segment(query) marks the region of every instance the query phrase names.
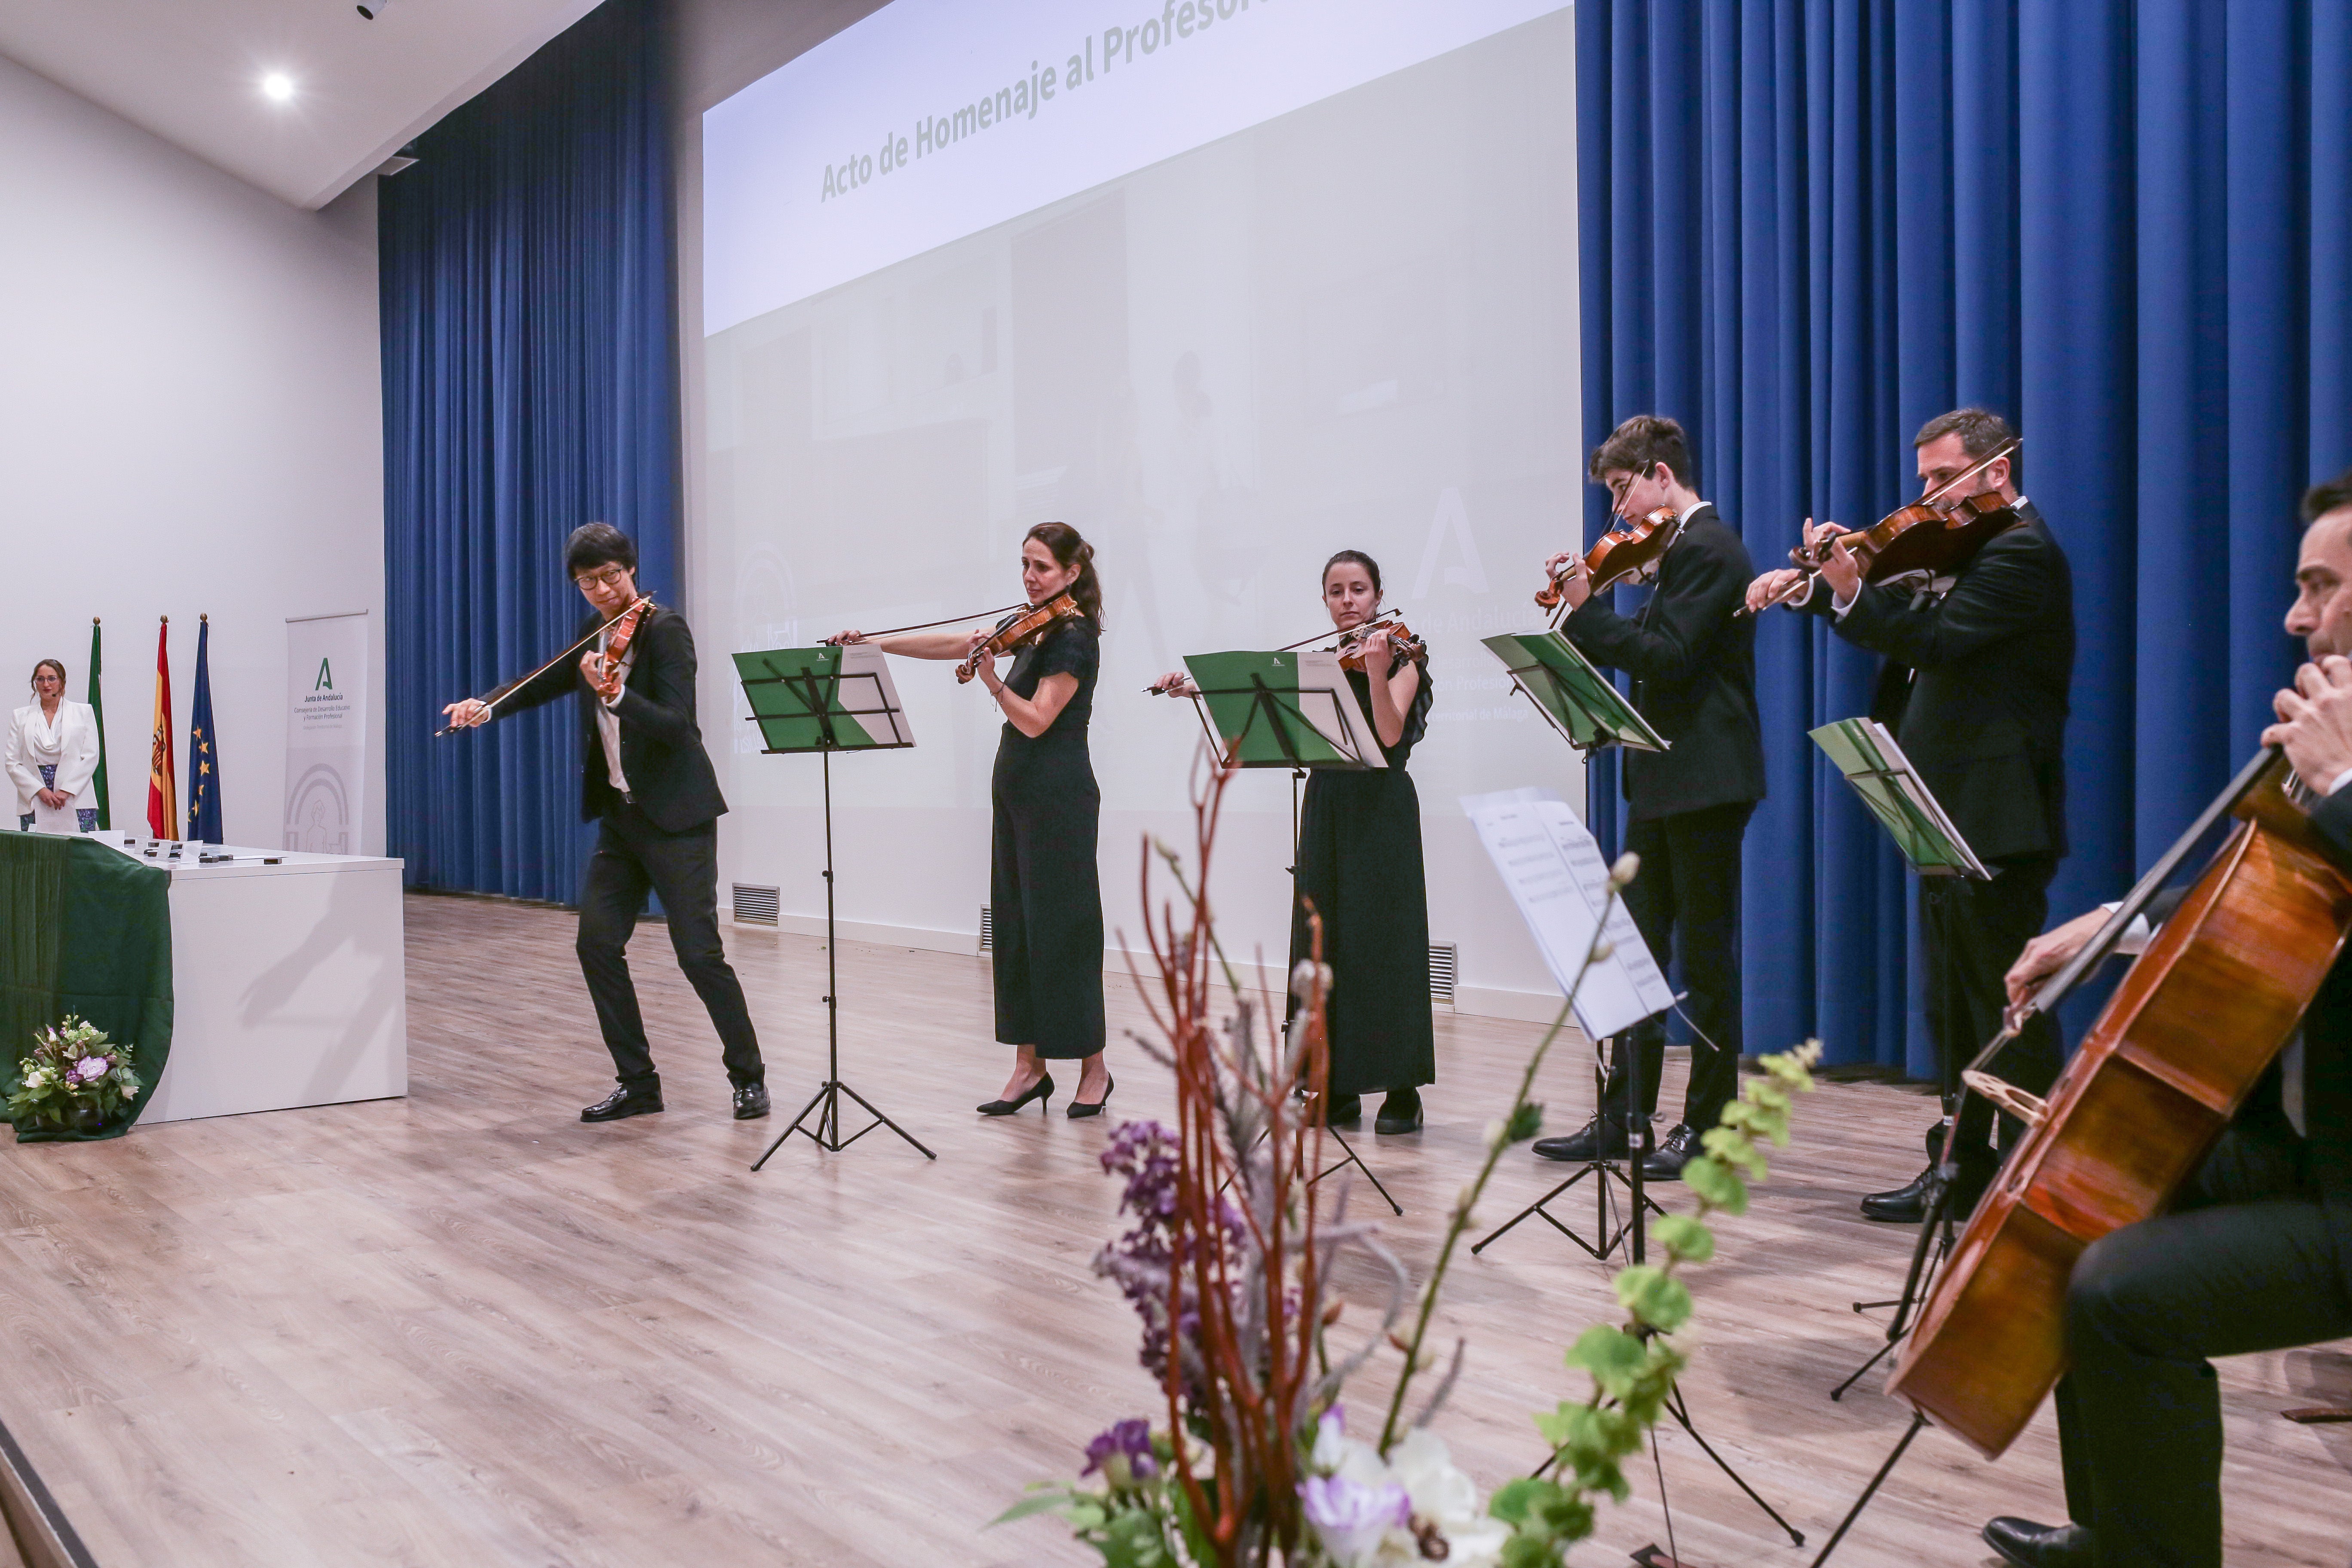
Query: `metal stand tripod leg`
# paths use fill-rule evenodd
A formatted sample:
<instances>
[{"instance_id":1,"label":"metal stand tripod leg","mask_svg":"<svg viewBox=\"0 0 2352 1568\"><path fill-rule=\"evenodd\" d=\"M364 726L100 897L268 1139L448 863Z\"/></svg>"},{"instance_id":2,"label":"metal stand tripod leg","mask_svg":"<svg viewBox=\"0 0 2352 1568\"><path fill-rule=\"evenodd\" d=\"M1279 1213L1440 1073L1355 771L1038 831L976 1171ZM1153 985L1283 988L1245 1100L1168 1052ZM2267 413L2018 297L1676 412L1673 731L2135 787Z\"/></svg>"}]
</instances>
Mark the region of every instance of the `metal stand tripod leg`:
<instances>
[{"instance_id":1,"label":"metal stand tripod leg","mask_svg":"<svg viewBox=\"0 0 2352 1568\"><path fill-rule=\"evenodd\" d=\"M1927 1425L1927 1416L1916 1414L1901 1438L1849 1510L1813 1563L1811 1568L1822 1568L1863 1510L1872 1500L1920 1430Z\"/></svg>"},{"instance_id":2,"label":"metal stand tripod leg","mask_svg":"<svg viewBox=\"0 0 2352 1568\"><path fill-rule=\"evenodd\" d=\"M1917 1306L1952 1250L1955 1240L1950 1199L1958 1168L1941 1163L1934 1168L1929 1205L1915 1246L1901 1294L1892 1301L1853 1303L1857 1313L1875 1307L1893 1306L1895 1310L1880 1347L1831 1392L1830 1400L1840 1403L1844 1394L1895 1349L1911 1329Z\"/></svg>"},{"instance_id":3,"label":"metal stand tripod leg","mask_svg":"<svg viewBox=\"0 0 2352 1568\"><path fill-rule=\"evenodd\" d=\"M1597 1260L1604 1261L1630 1238L1630 1258L1637 1264L1645 1261L1646 1215L1665 1213L1645 1192L1636 1128L1647 1129L1647 1119L1628 1115L1626 1131L1630 1175L1614 1161L1600 1156L1596 1141L1596 1157L1472 1246L1473 1256L1531 1216L1539 1217ZM1591 1242L1549 1211L1548 1205L1588 1176L1595 1180L1597 1244ZM1602 1069L1596 1064L1596 1140L1602 1138L1606 1117L1606 1079ZM1621 1226L1615 1219L1612 1181L1625 1188L1628 1216ZM1633 1062L1629 1081L1630 1105L1640 1105L1639 1063Z\"/></svg>"},{"instance_id":4,"label":"metal stand tripod leg","mask_svg":"<svg viewBox=\"0 0 2352 1568\"><path fill-rule=\"evenodd\" d=\"M830 750L820 752L824 765L824 805L825 853L827 992L824 999L828 1010L828 1076L814 1095L750 1169L757 1173L782 1143L797 1131L823 1149L835 1153L877 1127L886 1127L930 1160L937 1155L841 1079L839 1068L837 950L835 900L835 876L830 788ZM840 1100L845 1095L875 1119L845 1140L841 1135ZM812 1112L818 1112L814 1130L806 1125Z\"/></svg>"}]
</instances>

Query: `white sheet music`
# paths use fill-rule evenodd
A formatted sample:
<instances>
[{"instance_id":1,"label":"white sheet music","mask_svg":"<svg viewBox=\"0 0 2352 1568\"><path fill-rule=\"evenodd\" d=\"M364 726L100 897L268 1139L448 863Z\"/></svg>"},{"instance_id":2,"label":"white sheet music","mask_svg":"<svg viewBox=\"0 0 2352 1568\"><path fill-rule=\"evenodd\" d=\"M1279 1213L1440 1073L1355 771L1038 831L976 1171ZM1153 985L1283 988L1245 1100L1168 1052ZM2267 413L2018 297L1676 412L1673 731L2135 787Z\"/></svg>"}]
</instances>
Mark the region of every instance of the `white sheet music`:
<instances>
[{"instance_id":1,"label":"white sheet music","mask_svg":"<svg viewBox=\"0 0 2352 1568\"><path fill-rule=\"evenodd\" d=\"M1620 1032L1673 1005L1673 991L1649 952L1622 899L1609 898L1609 868L1593 837L1565 803L1549 789L1531 787L1461 798L1465 809L1563 994L1575 990L1574 1016L1587 1037L1596 1040ZM1606 907L1604 933L1612 951L1576 984Z\"/></svg>"}]
</instances>

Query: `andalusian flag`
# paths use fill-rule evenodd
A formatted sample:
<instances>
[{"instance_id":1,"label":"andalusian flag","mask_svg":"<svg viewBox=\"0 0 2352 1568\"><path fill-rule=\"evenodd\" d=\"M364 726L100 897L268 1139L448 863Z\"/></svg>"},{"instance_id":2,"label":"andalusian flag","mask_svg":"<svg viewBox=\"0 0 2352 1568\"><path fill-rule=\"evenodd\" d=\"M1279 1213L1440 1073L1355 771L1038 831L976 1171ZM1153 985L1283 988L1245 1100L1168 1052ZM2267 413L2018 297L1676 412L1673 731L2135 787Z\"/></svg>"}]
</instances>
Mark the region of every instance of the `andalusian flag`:
<instances>
[{"instance_id":1,"label":"andalusian flag","mask_svg":"<svg viewBox=\"0 0 2352 1568\"><path fill-rule=\"evenodd\" d=\"M93 783L97 802L97 823L100 830L110 830L110 796L105 750L105 733L100 690L100 629L99 617L94 616L88 671L86 699L91 709L99 735L100 757Z\"/></svg>"},{"instance_id":2,"label":"andalusian flag","mask_svg":"<svg viewBox=\"0 0 2352 1568\"><path fill-rule=\"evenodd\" d=\"M192 727L189 745L190 780L185 838L216 845L223 842L215 740L208 668L208 615L200 616L199 645L192 700Z\"/></svg>"},{"instance_id":3,"label":"andalusian flag","mask_svg":"<svg viewBox=\"0 0 2352 1568\"><path fill-rule=\"evenodd\" d=\"M158 838L170 838L175 829L176 787L172 748L172 710L167 644L169 616L163 616L159 630L147 816L152 834Z\"/></svg>"}]
</instances>

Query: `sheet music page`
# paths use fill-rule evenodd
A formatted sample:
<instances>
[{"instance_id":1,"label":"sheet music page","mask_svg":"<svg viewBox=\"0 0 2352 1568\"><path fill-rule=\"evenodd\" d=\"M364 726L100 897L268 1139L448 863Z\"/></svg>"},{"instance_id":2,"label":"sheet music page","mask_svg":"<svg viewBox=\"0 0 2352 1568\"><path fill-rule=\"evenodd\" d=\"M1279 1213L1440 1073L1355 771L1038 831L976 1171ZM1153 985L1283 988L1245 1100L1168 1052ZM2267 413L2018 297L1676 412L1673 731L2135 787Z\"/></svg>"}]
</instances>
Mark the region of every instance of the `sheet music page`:
<instances>
[{"instance_id":1,"label":"sheet music page","mask_svg":"<svg viewBox=\"0 0 2352 1568\"><path fill-rule=\"evenodd\" d=\"M1587 1037L1595 1040L1615 1034L1672 1005L1673 993L1621 899L1610 897L1609 869L1597 843L1564 801L1549 789L1532 787L1462 798L1462 803L1563 994L1575 988L1575 1017ZM1578 986L1577 981L1606 908L1604 933L1612 950L1607 958L1596 961Z\"/></svg>"},{"instance_id":2,"label":"sheet music page","mask_svg":"<svg viewBox=\"0 0 2352 1568\"><path fill-rule=\"evenodd\" d=\"M1360 703L1352 700L1352 688L1334 651L1303 651L1297 654L1301 713L1335 742L1345 736L1340 750L1361 759L1369 768L1384 769L1387 764L1370 720ZM1328 703L1319 694L1327 690L1334 694Z\"/></svg>"},{"instance_id":3,"label":"sheet music page","mask_svg":"<svg viewBox=\"0 0 2352 1568\"><path fill-rule=\"evenodd\" d=\"M837 700L877 743L912 745L912 731L898 694L886 654L875 642L862 642L843 645Z\"/></svg>"}]
</instances>

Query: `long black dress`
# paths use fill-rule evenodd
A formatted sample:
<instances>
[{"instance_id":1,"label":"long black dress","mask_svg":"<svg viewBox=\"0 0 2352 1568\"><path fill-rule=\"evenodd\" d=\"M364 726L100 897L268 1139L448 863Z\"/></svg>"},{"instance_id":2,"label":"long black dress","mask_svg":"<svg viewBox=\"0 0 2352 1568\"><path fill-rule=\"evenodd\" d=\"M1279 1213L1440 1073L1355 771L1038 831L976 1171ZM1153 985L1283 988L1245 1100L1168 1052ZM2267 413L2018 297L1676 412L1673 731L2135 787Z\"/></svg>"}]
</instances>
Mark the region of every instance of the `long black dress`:
<instances>
[{"instance_id":1,"label":"long black dress","mask_svg":"<svg viewBox=\"0 0 2352 1568\"><path fill-rule=\"evenodd\" d=\"M1098 668L1098 631L1091 620L1065 620L1038 642L1018 651L1003 679L1007 689L1026 700L1049 674L1074 674L1078 688L1046 731L1033 740L1006 721L992 774L992 917L996 1037L1002 1043L1033 1045L1040 1058L1061 1059L1088 1057L1104 1048L1104 929L1097 860L1100 795L1089 761L1087 728Z\"/></svg>"},{"instance_id":2,"label":"long black dress","mask_svg":"<svg viewBox=\"0 0 2352 1568\"><path fill-rule=\"evenodd\" d=\"M1306 787L1301 820L1291 948L1292 967L1309 953L1307 900L1322 918L1325 961L1333 971L1327 1016L1330 1050L1330 1092L1334 1098L1413 1088L1434 1081L1434 1042L1429 982L1426 890L1417 793L1405 764L1424 731L1433 692L1425 664L1397 746L1382 748L1386 769L1316 771ZM1350 670L1347 677L1367 717L1371 713L1366 673Z\"/></svg>"}]
</instances>

